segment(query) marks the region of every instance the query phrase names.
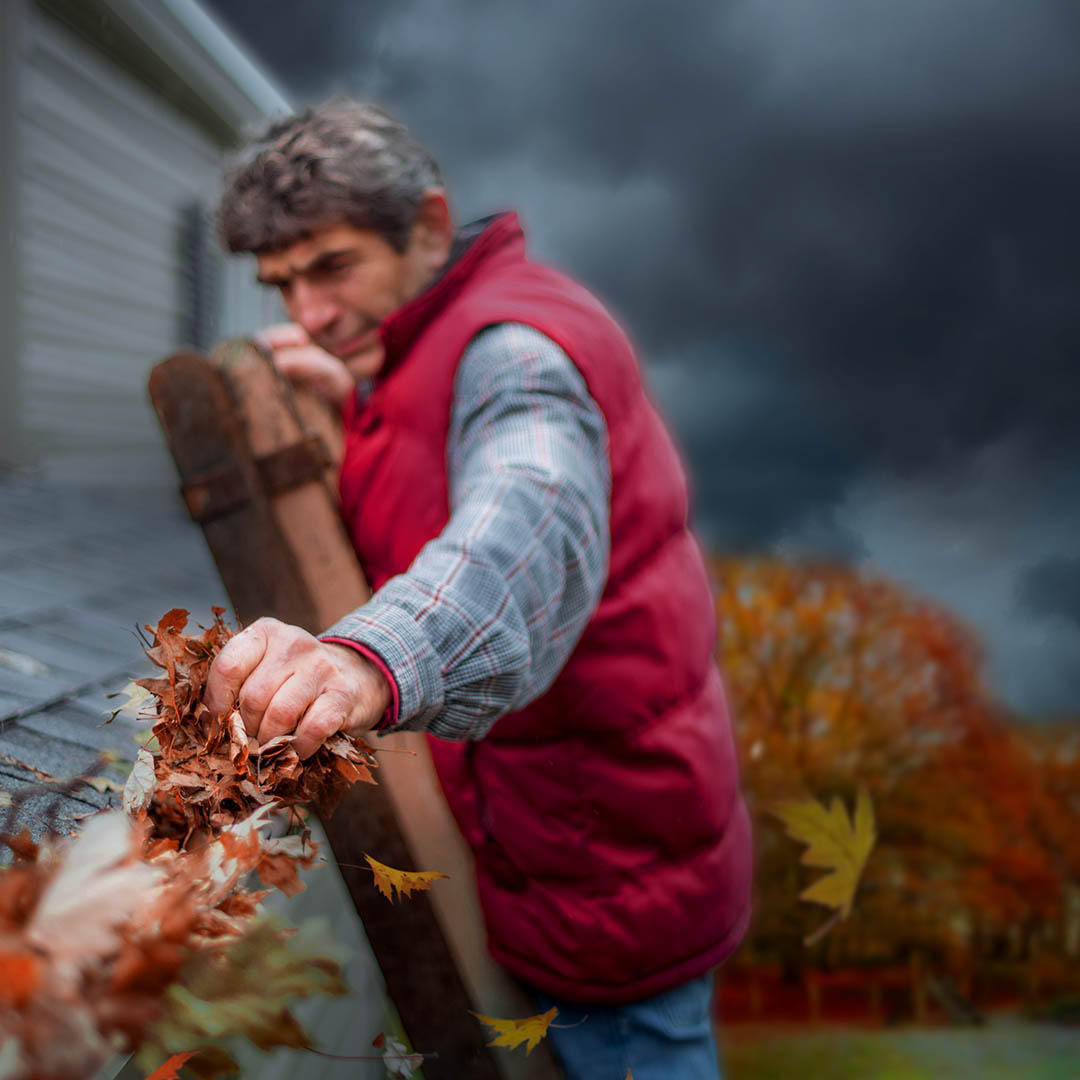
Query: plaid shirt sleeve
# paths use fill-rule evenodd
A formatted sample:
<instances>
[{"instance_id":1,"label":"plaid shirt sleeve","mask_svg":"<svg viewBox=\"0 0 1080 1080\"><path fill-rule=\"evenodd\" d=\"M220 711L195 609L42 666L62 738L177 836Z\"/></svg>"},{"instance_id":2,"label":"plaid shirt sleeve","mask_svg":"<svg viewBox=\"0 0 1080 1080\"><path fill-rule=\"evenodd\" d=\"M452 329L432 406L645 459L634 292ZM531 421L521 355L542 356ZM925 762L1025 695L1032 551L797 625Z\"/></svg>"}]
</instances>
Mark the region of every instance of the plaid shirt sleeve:
<instances>
[{"instance_id":1,"label":"plaid shirt sleeve","mask_svg":"<svg viewBox=\"0 0 1080 1080\"><path fill-rule=\"evenodd\" d=\"M565 664L599 601L608 571L610 478L606 422L572 361L553 341L530 327L506 322L484 330L468 346L457 371L447 456L451 514L444 531L426 545L406 572L391 579L368 602L319 636L356 647L373 658L394 684L396 713L376 729L425 730L444 739L480 739L501 715L523 707L547 689Z\"/></svg>"}]
</instances>

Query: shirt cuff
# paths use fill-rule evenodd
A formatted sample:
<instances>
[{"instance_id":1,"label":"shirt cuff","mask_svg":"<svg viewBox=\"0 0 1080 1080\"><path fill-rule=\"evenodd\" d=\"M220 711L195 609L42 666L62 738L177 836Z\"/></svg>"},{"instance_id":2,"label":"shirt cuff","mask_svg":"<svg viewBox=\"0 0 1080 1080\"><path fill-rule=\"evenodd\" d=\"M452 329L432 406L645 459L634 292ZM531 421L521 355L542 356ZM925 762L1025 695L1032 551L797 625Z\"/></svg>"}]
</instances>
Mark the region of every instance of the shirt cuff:
<instances>
[{"instance_id":1,"label":"shirt cuff","mask_svg":"<svg viewBox=\"0 0 1080 1080\"><path fill-rule=\"evenodd\" d=\"M397 725L400 712L400 693L397 681L390 669L379 655L369 648L359 642L344 638L323 635L320 640L327 643L333 643L350 647L360 653L380 671L390 686L392 698L391 702L380 719L371 729L381 734Z\"/></svg>"},{"instance_id":2,"label":"shirt cuff","mask_svg":"<svg viewBox=\"0 0 1080 1080\"><path fill-rule=\"evenodd\" d=\"M402 730L425 730L444 707L444 682L440 658L412 615L396 605L374 599L345 617L319 635L321 640L350 645L379 663L380 669L389 674L397 717L391 724ZM388 730L384 717L376 730Z\"/></svg>"}]
</instances>

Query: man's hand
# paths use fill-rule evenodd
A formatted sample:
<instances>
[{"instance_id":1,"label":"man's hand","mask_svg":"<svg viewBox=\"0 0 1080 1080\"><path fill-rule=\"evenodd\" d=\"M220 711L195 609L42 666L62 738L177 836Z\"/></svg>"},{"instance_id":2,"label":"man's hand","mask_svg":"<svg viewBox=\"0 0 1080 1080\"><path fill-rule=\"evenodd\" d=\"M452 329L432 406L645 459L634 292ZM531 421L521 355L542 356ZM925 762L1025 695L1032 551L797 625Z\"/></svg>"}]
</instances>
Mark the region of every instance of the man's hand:
<instances>
[{"instance_id":1,"label":"man's hand","mask_svg":"<svg viewBox=\"0 0 1080 1080\"><path fill-rule=\"evenodd\" d=\"M308 388L338 408L354 390L356 380L343 362L313 343L304 330L296 324L281 324L264 329L254 337L256 341L272 353L275 365L295 386Z\"/></svg>"},{"instance_id":2,"label":"man's hand","mask_svg":"<svg viewBox=\"0 0 1080 1080\"><path fill-rule=\"evenodd\" d=\"M308 758L324 740L339 731L356 735L376 725L392 700L390 685L377 667L351 647L321 642L305 631L271 618L261 618L229 640L211 665L203 701L212 714L223 715L237 704L247 732L262 744L277 736L295 733L294 747L301 758Z\"/></svg>"}]
</instances>

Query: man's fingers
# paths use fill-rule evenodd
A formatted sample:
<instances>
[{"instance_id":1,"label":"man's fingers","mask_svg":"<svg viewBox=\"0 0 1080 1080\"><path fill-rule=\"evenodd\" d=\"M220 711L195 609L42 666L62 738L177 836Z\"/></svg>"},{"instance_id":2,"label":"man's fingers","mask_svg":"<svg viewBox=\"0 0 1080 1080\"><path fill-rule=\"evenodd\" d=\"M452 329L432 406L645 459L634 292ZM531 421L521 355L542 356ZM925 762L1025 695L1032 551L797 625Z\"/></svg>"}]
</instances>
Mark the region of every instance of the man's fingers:
<instances>
[{"instance_id":1,"label":"man's fingers","mask_svg":"<svg viewBox=\"0 0 1080 1080\"><path fill-rule=\"evenodd\" d=\"M212 712L222 715L237 702L246 731L262 744L282 735L295 734L297 754L309 758L323 741L335 732L351 727L365 730L374 724L387 708L392 693L385 679L370 662L347 647L321 643L301 629L288 626L273 619L260 619L228 642L211 667L204 701Z\"/></svg>"},{"instance_id":2,"label":"man's fingers","mask_svg":"<svg viewBox=\"0 0 1080 1080\"><path fill-rule=\"evenodd\" d=\"M248 676L239 692L237 702L246 731L252 736L257 736L261 729L266 711L279 690L293 676L293 671L288 665L275 661L275 651L271 645L267 650L262 662Z\"/></svg>"},{"instance_id":3,"label":"man's fingers","mask_svg":"<svg viewBox=\"0 0 1080 1080\"><path fill-rule=\"evenodd\" d=\"M282 683L264 709L258 729L258 741L263 744L278 736L292 733L319 694L314 680L299 674L293 674Z\"/></svg>"},{"instance_id":4,"label":"man's fingers","mask_svg":"<svg viewBox=\"0 0 1080 1080\"><path fill-rule=\"evenodd\" d=\"M276 325L265 328L253 336L256 341L271 350L301 346L310 345L311 341L307 333L298 324L289 323Z\"/></svg>"},{"instance_id":5,"label":"man's fingers","mask_svg":"<svg viewBox=\"0 0 1080 1080\"><path fill-rule=\"evenodd\" d=\"M204 693L204 703L212 714L220 716L231 709L248 677L263 659L267 648L267 637L264 629L255 623L229 640L215 659L209 671Z\"/></svg>"},{"instance_id":6,"label":"man's fingers","mask_svg":"<svg viewBox=\"0 0 1080 1080\"><path fill-rule=\"evenodd\" d=\"M345 400L355 387L355 378L342 362L317 346L306 344L276 348L273 353L273 362L277 370L297 386L307 388L338 406Z\"/></svg>"},{"instance_id":7,"label":"man's fingers","mask_svg":"<svg viewBox=\"0 0 1080 1080\"><path fill-rule=\"evenodd\" d=\"M301 720L296 730L293 746L301 760L310 757L321 744L345 725L349 712L348 697L337 691L329 690L320 694L314 701Z\"/></svg>"},{"instance_id":8,"label":"man's fingers","mask_svg":"<svg viewBox=\"0 0 1080 1080\"><path fill-rule=\"evenodd\" d=\"M342 363L317 346L308 344L301 346L290 346L276 351L274 359L276 367L286 376L296 379L308 379L335 372L347 375Z\"/></svg>"}]
</instances>

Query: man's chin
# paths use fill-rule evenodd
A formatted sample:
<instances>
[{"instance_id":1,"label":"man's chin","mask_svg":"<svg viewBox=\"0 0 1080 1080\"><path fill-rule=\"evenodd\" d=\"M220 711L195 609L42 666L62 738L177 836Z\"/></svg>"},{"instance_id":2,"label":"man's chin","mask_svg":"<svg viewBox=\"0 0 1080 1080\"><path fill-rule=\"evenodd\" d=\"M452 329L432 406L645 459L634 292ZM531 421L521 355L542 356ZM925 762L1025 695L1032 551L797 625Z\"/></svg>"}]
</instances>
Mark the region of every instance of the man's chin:
<instances>
[{"instance_id":1,"label":"man's chin","mask_svg":"<svg viewBox=\"0 0 1080 1080\"><path fill-rule=\"evenodd\" d=\"M385 352L381 341L365 349L342 358L343 363L352 376L356 379L373 377L379 373L383 366L385 358Z\"/></svg>"}]
</instances>

